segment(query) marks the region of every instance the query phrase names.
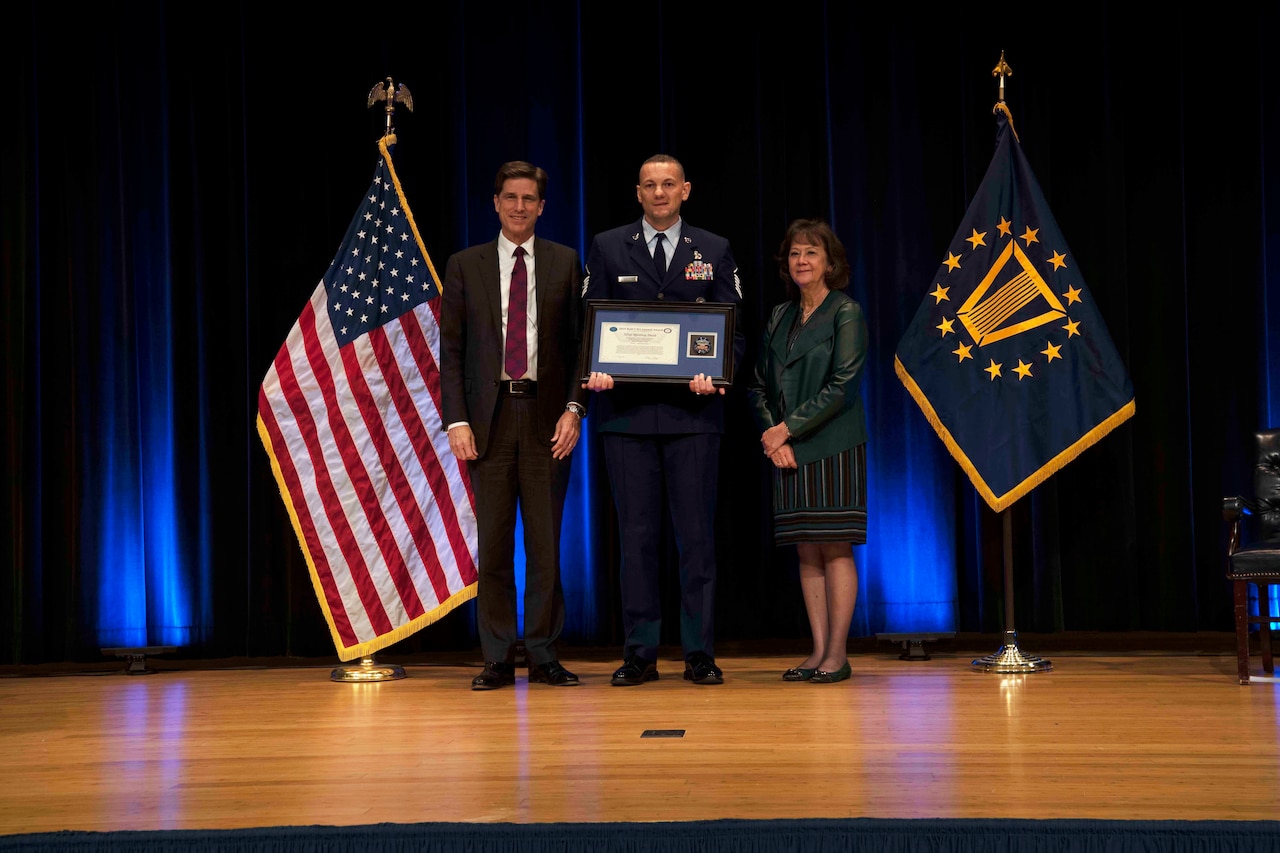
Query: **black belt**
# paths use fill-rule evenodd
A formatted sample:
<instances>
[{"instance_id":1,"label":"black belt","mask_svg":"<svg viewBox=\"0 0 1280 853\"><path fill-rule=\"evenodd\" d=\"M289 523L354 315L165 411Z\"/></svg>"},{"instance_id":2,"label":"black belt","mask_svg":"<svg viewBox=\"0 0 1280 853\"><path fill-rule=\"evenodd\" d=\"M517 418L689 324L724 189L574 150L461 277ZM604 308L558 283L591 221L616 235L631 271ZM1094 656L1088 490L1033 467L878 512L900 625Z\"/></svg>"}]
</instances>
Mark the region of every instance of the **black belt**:
<instances>
[{"instance_id":1,"label":"black belt","mask_svg":"<svg viewBox=\"0 0 1280 853\"><path fill-rule=\"evenodd\" d=\"M500 395L523 397L537 397L537 385L536 381L527 379L520 380L499 380L498 385Z\"/></svg>"}]
</instances>

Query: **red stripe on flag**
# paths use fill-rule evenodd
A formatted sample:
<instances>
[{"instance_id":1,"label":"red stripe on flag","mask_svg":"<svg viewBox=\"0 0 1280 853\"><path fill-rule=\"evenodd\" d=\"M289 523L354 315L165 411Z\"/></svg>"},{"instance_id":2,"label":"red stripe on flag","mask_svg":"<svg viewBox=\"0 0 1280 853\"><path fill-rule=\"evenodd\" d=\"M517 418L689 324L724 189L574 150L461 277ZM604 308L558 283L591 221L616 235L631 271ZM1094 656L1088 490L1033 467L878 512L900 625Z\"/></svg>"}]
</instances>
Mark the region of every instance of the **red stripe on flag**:
<instances>
[{"instance_id":1,"label":"red stripe on flag","mask_svg":"<svg viewBox=\"0 0 1280 853\"><path fill-rule=\"evenodd\" d=\"M288 493L305 550L322 588L332 624L344 648L360 642L349 619L343 599L336 585L328 558L320 542L302 483L273 409L264 391L260 389L259 414L270 436L271 444L284 486ZM277 375L283 391L287 383L296 390L296 382L286 351L283 347L276 361ZM306 419L298 424L306 433L314 436L314 425L308 413Z\"/></svg>"},{"instance_id":2,"label":"red stripe on flag","mask_svg":"<svg viewBox=\"0 0 1280 853\"><path fill-rule=\"evenodd\" d=\"M422 463L448 533L461 580L468 585L478 580L478 573L464 532L461 528L451 492L445 477L443 460L436 458L434 466L425 458ZM425 335L415 314L401 317L403 333L416 362L416 369L423 378L431 396L433 406L438 414L442 409L439 370ZM475 500L466 465L449 456L448 464L454 466L465 487L469 509L468 515L474 516ZM428 440L422 442L414 441L414 446L422 456L428 447L434 456L434 444ZM434 310L438 307L439 298L427 304Z\"/></svg>"},{"instance_id":3,"label":"red stripe on flag","mask_svg":"<svg viewBox=\"0 0 1280 853\"><path fill-rule=\"evenodd\" d=\"M370 332L369 342L381 369L389 396L399 416L408 444L404 464L429 480L433 468L438 469L438 462L433 455L430 460L424 459L417 449L421 443L429 441L414 402L400 372L401 366L385 333L388 327L398 330L403 324L400 319ZM391 485L434 591L437 603L447 600L451 593L439 559L429 525L412 487L400 468L400 461L397 457ZM386 454L387 450L380 448L380 454Z\"/></svg>"},{"instance_id":4,"label":"red stripe on flag","mask_svg":"<svg viewBox=\"0 0 1280 853\"><path fill-rule=\"evenodd\" d=\"M417 548L421 551L420 535L428 532L410 483L381 413L385 402L380 394L376 396L370 387L354 346L346 346L341 352L352 394L352 400L361 414L370 444L378 456L383 480L395 499ZM400 549L396 532L382 509L379 496L363 482L356 485L359 490L370 489L370 496L377 504L377 511L370 514L371 528L386 559L390 578L411 620L426 612L414 582L414 574ZM394 359L384 360L378 354L379 349L387 350L385 327L376 327L367 336L371 349L378 361L377 369L383 382L400 381L399 366ZM448 597L447 586L443 596L436 590L437 601Z\"/></svg>"},{"instance_id":5,"label":"red stripe on flag","mask_svg":"<svg viewBox=\"0 0 1280 853\"><path fill-rule=\"evenodd\" d=\"M305 355L315 375L317 386L326 410L329 434L342 459L344 472L354 488L360 505L372 527L374 521L370 514L382 518L374 497L370 508L371 489L363 463L354 451L354 441L345 424L331 369L316 331L313 303L308 303L304 308L298 322L301 329ZM325 458L324 449L317 443L308 442L308 449L318 474L317 481L320 497L342 553L347 563L361 604L375 633L380 636L393 628L370 573L364 549L367 539L354 535L332 482ZM290 408L299 411L292 399ZM310 419L309 408L305 416Z\"/></svg>"}]
</instances>

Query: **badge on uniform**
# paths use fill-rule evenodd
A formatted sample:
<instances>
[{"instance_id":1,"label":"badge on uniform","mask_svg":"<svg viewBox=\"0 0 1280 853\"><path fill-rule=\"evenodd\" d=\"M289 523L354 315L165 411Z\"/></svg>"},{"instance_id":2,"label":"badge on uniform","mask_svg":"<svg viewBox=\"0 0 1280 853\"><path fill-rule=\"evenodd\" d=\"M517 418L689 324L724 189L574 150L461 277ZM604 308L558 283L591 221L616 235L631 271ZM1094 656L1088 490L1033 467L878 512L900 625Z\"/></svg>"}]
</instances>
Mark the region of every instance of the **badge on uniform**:
<instances>
[{"instance_id":1,"label":"badge on uniform","mask_svg":"<svg viewBox=\"0 0 1280 853\"><path fill-rule=\"evenodd\" d=\"M714 279L713 264L702 261L700 254L695 252L695 260L686 266L684 272L684 276L686 280L694 280L705 281Z\"/></svg>"}]
</instances>

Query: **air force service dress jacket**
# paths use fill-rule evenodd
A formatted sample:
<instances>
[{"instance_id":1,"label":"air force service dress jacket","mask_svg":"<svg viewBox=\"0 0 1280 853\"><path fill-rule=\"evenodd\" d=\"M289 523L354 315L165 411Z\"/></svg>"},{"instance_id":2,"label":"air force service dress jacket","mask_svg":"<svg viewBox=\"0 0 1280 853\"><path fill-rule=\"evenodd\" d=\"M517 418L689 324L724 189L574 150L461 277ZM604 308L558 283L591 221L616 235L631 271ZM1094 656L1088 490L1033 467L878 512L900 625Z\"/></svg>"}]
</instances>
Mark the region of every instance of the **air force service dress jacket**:
<instances>
[{"instance_id":1,"label":"air force service dress jacket","mask_svg":"<svg viewBox=\"0 0 1280 853\"><path fill-rule=\"evenodd\" d=\"M679 242L672 250L666 276L659 279L644 239L641 219L632 224L598 234L589 249L583 299L702 302L740 305L742 298L740 283L728 240L682 221ZM717 394L698 396L688 392L687 388L660 384L624 383L594 397L592 413L598 431L639 435L722 433L724 428L723 396ZM736 322L733 343L734 365L741 364L746 350L740 320Z\"/></svg>"}]
</instances>

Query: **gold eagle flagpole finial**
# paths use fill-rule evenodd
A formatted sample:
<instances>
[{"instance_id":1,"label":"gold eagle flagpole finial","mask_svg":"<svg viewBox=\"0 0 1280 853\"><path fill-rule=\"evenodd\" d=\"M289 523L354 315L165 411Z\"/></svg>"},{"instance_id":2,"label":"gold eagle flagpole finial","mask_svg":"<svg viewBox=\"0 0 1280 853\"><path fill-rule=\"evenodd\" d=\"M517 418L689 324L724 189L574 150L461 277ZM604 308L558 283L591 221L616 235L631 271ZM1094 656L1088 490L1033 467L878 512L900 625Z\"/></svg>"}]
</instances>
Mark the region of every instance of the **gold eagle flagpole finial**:
<instances>
[{"instance_id":1,"label":"gold eagle flagpole finial","mask_svg":"<svg viewBox=\"0 0 1280 853\"><path fill-rule=\"evenodd\" d=\"M1012 69L1005 60L1004 53L1002 50L999 61L992 71L993 76L999 78L998 99L998 103L1004 103L1005 99L1005 77L1011 77L1013 73Z\"/></svg>"},{"instance_id":2,"label":"gold eagle flagpole finial","mask_svg":"<svg viewBox=\"0 0 1280 853\"><path fill-rule=\"evenodd\" d=\"M1013 133L1015 140L1019 139L1018 135L1014 126L1011 112L1005 102L1005 78L1011 77L1013 73L1012 68L1006 63L1003 50L1002 50L999 61L992 71L992 76L999 78L998 91L998 99L993 108L993 113L999 111L1004 113L1008 120L1010 129Z\"/></svg>"},{"instance_id":3,"label":"gold eagle flagpole finial","mask_svg":"<svg viewBox=\"0 0 1280 853\"><path fill-rule=\"evenodd\" d=\"M367 106L371 108L379 101L385 101L385 114L386 118L384 136L390 136L394 133L393 118L396 103L403 104L408 111L413 112L413 99L408 87L401 83L397 90L392 77L387 77L384 82L379 82L370 90L367 101Z\"/></svg>"}]
</instances>

